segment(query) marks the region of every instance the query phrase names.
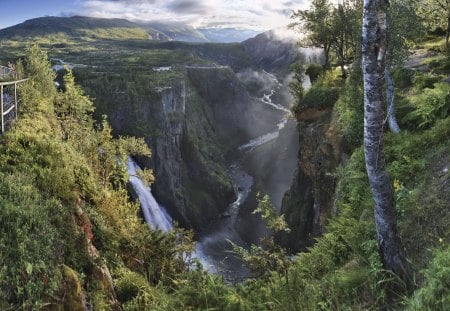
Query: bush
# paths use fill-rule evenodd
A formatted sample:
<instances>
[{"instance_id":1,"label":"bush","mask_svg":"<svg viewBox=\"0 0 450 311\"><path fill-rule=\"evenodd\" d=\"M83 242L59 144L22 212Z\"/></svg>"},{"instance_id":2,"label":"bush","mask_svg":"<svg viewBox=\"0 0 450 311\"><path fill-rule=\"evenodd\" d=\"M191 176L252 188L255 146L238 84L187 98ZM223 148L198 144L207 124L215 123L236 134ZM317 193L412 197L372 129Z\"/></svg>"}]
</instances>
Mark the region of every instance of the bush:
<instances>
[{"instance_id":1,"label":"bush","mask_svg":"<svg viewBox=\"0 0 450 311\"><path fill-rule=\"evenodd\" d=\"M55 200L47 200L42 197L37 189L32 186L32 178L24 175L11 175L1 173L0 179L0 300L27 309L37 309L48 296L53 294L57 288L58 280L55 272L62 259L60 240L62 238L58 226L61 222L56 219L66 214L60 203Z\"/></svg>"},{"instance_id":2,"label":"bush","mask_svg":"<svg viewBox=\"0 0 450 311\"><path fill-rule=\"evenodd\" d=\"M446 74L450 73L450 57L448 56L439 56L435 58L434 58L430 61L428 63L429 68L431 68L432 73L439 74Z\"/></svg>"},{"instance_id":3,"label":"bush","mask_svg":"<svg viewBox=\"0 0 450 311\"><path fill-rule=\"evenodd\" d=\"M450 110L450 86L446 83L438 83L434 85L434 89L426 88L419 94L410 98L410 100L413 110L407 114L402 118L402 122L409 123L410 127L428 128L434 124L436 120L446 118Z\"/></svg>"},{"instance_id":4,"label":"bush","mask_svg":"<svg viewBox=\"0 0 450 311\"><path fill-rule=\"evenodd\" d=\"M310 108L323 109L333 107L339 97L340 89L335 87L331 87L313 86L309 90L304 96L300 103L299 103L295 111L299 112L304 109Z\"/></svg>"},{"instance_id":5,"label":"bush","mask_svg":"<svg viewBox=\"0 0 450 311\"><path fill-rule=\"evenodd\" d=\"M351 82L347 84L335 106L335 118L339 129L343 136L349 150L350 151L362 144L364 120L363 92L362 83L358 82Z\"/></svg>"},{"instance_id":6,"label":"bush","mask_svg":"<svg viewBox=\"0 0 450 311\"><path fill-rule=\"evenodd\" d=\"M147 281L143 276L137 273L124 268L117 270L117 278L115 282L116 293L118 298L120 302L124 303L133 299L137 297L140 292L145 291L150 289L149 283Z\"/></svg>"},{"instance_id":7,"label":"bush","mask_svg":"<svg viewBox=\"0 0 450 311\"><path fill-rule=\"evenodd\" d=\"M402 68L396 70L392 72L395 87L402 89L404 89L412 86L413 84L413 79L415 75L415 71L410 69Z\"/></svg>"},{"instance_id":8,"label":"bush","mask_svg":"<svg viewBox=\"0 0 450 311\"><path fill-rule=\"evenodd\" d=\"M416 73L412 81L416 90L419 91L426 88L434 88L434 84L440 81L441 79L440 77L433 75L429 73Z\"/></svg>"},{"instance_id":9,"label":"bush","mask_svg":"<svg viewBox=\"0 0 450 311\"><path fill-rule=\"evenodd\" d=\"M322 65L316 64L310 64L306 70L305 73L306 74L310 77L311 83L314 83L317 79L321 73L323 73L324 70Z\"/></svg>"},{"instance_id":10,"label":"bush","mask_svg":"<svg viewBox=\"0 0 450 311\"><path fill-rule=\"evenodd\" d=\"M431 263L424 271L425 277L425 283L423 287L417 291L408 304L408 310L448 310L450 303L450 247L435 252L435 256Z\"/></svg>"}]
</instances>

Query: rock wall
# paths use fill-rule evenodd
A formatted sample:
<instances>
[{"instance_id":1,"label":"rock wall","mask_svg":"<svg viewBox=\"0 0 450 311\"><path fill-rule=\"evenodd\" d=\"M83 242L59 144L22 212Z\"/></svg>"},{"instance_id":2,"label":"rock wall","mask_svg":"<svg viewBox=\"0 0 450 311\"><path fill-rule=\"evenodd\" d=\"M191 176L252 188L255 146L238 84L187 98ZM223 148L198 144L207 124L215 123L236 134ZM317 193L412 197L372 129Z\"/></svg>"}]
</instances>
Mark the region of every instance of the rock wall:
<instances>
[{"instance_id":1,"label":"rock wall","mask_svg":"<svg viewBox=\"0 0 450 311\"><path fill-rule=\"evenodd\" d=\"M136 158L141 167L149 167L154 170L156 181L152 188L153 193L160 203L166 207L175 220L185 227L200 230L206 226L223 212L233 197L234 193L230 180L226 172L223 150L215 138L215 131L211 125L212 115L211 110L199 96L194 88L185 77L171 82L169 86L162 88L156 88L151 96L137 103L125 105L116 105L108 117L116 135L131 135L144 136L147 143L152 150L152 158Z\"/></svg>"},{"instance_id":2,"label":"rock wall","mask_svg":"<svg viewBox=\"0 0 450 311\"><path fill-rule=\"evenodd\" d=\"M289 191L284 196L281 211L284 215L288 224L291 229L290 233L279 237L281 243L293 252L303 250L312 243L312 239L320 235L327 220L333 212L335 186L336 182L334 173L341 160L341 141L332 120L332 109L318 110L308 109L297 114L300 145L298 166L294 182Z\"/></svg>"}]
</instances>

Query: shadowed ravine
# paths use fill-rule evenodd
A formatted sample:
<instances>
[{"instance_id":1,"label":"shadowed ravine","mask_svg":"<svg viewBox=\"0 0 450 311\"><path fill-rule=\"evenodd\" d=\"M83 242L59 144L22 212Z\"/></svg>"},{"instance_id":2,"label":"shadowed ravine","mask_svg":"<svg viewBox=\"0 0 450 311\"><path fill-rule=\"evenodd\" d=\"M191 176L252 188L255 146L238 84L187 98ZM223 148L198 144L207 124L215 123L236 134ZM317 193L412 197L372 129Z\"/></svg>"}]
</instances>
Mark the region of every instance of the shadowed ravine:
<instances>
[{"instance_id":1,"label":"shadowed ravine","mask_svg":"<svg viewBox=\"0 0 450 311\"><path fill-rule=\"evenodd\" d=\"M221 274L229 282L237 282L248 276L249 272L242 262L232 251L232 243L247 248L250 242L257 243L260 237L266 232L264 223L259 216L252 215L247 211L242 211L241 207L245 204L245 209L252 210L256 207L255 198L257 192L268 194L277 210L281 209L281 201L284 194L291 185L297 163L298 141L298 135L295 122L290 116L289 107L292 101L285 83L281 83L271 74L263 72L272 82L270 86L259 99L260 104L269 106L268 113L283 111L285 115L275 124L275 130L257 137L253 138L239 146L229 156L228 174L233 184L235 199L215 222L211 224L201 232L197 232L197 244L194 256L200 260L205 268L211 272ZM171 219L162 206L158 204L151 193L150 188L144 186L135 173L137 166L133 160L129 159L128 168L130 175L130 181L140 199L144 217L149 226L166 231L172 229L167 223Z\"/></svg>"}]
</instances>

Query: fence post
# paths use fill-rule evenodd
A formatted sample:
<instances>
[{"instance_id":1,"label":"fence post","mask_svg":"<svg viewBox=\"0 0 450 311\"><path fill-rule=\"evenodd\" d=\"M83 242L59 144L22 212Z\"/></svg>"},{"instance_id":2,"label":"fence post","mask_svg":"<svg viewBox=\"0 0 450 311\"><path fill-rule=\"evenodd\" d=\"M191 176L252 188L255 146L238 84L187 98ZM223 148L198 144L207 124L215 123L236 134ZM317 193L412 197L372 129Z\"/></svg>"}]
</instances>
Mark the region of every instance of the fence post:
<instances>
[{"instance_id":1,"label":"fence post","mask_svg":"<svg viewBox=\"0 0 450 311\"><path fill-rule=\"evenodd\" d=\"M17 121L18 117L18 107L17 90L17 83L14 83L14 93L15 109L15 118Z\"/></svg>"}]
</instances>

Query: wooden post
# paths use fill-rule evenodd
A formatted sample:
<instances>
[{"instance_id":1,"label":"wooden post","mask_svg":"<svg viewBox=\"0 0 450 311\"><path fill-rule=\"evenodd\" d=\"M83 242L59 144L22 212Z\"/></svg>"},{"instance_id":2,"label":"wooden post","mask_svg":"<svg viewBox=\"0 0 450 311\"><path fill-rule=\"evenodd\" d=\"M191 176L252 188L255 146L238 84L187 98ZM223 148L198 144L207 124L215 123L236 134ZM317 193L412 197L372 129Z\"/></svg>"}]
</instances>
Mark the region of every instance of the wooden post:
<instances>
[{"instance_id":1,"label":"wooden post","mask_svg":"<svg viewBox=\"0 0 450 311\"><path fill-rule=\"evenodd\" d=\"M0 108L1 112L1 125L2 135L4 132L4 117L3 113L4 109L3 102L3 85L1 85L0 94L0 98L1 98L0 102L1 110Z\"/></svg>"}]
</instances>

